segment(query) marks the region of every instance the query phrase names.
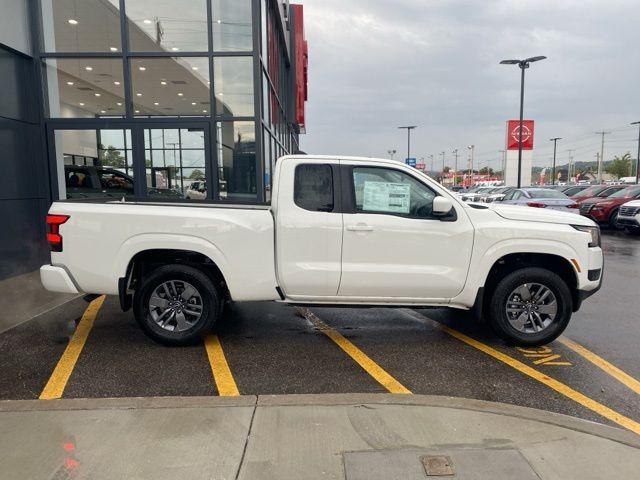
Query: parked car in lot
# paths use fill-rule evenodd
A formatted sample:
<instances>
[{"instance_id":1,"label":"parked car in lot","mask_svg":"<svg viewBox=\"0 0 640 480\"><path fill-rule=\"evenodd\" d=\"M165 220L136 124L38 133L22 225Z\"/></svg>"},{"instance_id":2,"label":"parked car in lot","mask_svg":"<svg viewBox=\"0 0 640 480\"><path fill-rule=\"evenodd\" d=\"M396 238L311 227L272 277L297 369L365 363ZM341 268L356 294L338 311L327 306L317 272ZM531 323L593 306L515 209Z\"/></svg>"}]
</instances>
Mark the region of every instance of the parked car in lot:
<instances>
[{"instance_id":1,"label":"parked car in lot","mask_svg":"<svg viewBox=\"0 0 640 480\"><path fill-rule=\"evenodd\" d=\"M620 208L617 220L619 228L625 229L628 233L635 234L640 234L640 200L633 200L622 205Z\"/></svg>"},{"instance_id":2,"label":"parked car in lot","mask_svg":"<svg viewBox=\"0 0 640 480\"><path fill-rule=\"evenodd\" d=\"M604 185L595 185L588 188L578 193L571 196L571 198L580 203L581 202L590 199L605 198L622 189L626 187L622 185L618 186Z\"/></svg>"},{"instance_id":3,"label":"parked car in lot","mask_svg":"<svg viewBox=\"0 0 640 480\"><path fill-rule=\"evenodd\" d=\"M501 201L505 195L514 189L514 187L498 187L493 190L488 194L482 197L481 201L485 203L491 203L495 201Z\"/></svg>"},{"instance_id":4,"label":"parked car in lot","mask_svg":"<svg viewBox=\"0 0 640 480\"><path fill-rule=\"evenodd\" d=\"M569 197L573 197L575 195L579 194L590 187L587 185L575 185L571 186L563 187L560 191Z\"/></svg>"},{"instance_id":5,"label":"parked car in lot","mask_svg":"<svg viewBox=\"0 0 640 480\"><path fill-rule=\"evenodd\" d=\"M486 187L473 187L460 195L462 200L468 202L479 202L487 194L498 187L492 186L488 186Z\"/></svg>"},{"instance_id":6,"label":"parked car in lot","mask_svg":"<svg viewBox=\"0 0 640 480\"><path fill-rule=\"evenodd\" d=\"M580 204L580 214L594 220L597 224L606 225L614 229L618 228L618 224L617 220L620 208L624 204L631 200L640 198L640 186L626 186L605 198L601 198L585 200Z\"/></svg>"},{"instance_id":7,"label":"parked car in lot","mask_svg":"<svg viewBox=\"0 0 640 480\"><path fill-rule=\"evenodd\" d=\"M225 298L235 301L274 301L303 305L436 306L470 310L484 317L499 335L510 342L522 345L539 345L553 340L563 331L583 300L600 289L603 263L599 228L589 219L545 209L530 209L507 205L466 204L422 172L394 160L296 155L281 157L275 166L272 205L222 205L211 202L160 202L156 199L91 201L71 200L54 202L47 217L51 262L40 269L42 284L50 291L118 295L123 309L133 308L135 317L148 336L168 344L191 343L210 330L220 315Z\"/></svg>"},{"instance_id":8,"label":"parked car in lot","mask_svg":"<svg viewBox=\"0 0 640 480\"><path fill-rule=\"evenodd\" d=\"M514 189L506 194L500 203L540 208L543 208L571 213L579 213L579 205L572 199L568 197L561 192L556 190L545 188L530 187L528 188Z\"/></svg>"}]
</instances>

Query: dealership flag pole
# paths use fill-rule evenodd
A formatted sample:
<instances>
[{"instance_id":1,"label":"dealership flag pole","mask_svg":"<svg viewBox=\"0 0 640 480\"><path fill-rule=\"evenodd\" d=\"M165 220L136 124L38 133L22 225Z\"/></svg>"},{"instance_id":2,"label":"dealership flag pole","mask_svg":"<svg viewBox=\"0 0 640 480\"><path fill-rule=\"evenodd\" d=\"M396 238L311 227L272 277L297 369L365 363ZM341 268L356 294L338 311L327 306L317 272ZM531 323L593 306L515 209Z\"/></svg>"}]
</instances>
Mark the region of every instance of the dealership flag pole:
<instances>
[{"instance_id":1,"label":"dealership flag pole","mask_svg":"<svg viewBox=\"0 0 640 480\"><path fill-rule=\"evenodd\" d=\"M636 162L636 184L640 184L640 121L636 121L638 122L632 122L631 125L639 125L638 146Z\"/></svg>"}]
</instances>

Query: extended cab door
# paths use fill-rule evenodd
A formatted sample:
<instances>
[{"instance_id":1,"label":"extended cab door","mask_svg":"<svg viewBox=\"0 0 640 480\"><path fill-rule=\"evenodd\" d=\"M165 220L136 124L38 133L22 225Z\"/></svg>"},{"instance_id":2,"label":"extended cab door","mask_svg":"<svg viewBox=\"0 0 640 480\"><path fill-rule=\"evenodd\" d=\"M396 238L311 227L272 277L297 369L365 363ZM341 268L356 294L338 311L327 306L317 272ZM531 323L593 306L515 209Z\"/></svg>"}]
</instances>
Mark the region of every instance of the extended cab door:
<instances>
[{"instance_id":1,"label":"extended cab door","mask_svg":"<svg viewBox=\"0 0 640 480\"><path fill-rule=\"evenodd\" d=\"M474 232L473 227L462 207L454 201L454 208L449 216L438 218L432 214L433 199L440 194L406 166L370 166L363 164L345 162L342 174L347 180L344 190L350 190L349 199L343 199L344 223L342 274L339 292L340 297L354 297L360 300L373 299L396 301L401 298L411 301L444 301L458 295L465 285L473 244Z\"/></svg>"},{"instance_id":2,"label":"extended cab door","mask_svg":"<svg viewBox=\"0 0 640 480\"><path fill-rule=\"evenodd\" d=\"M340 213L338 189L338 162L284 157L277 169L277 184L275 212L276 230L276 258L278 282L288 298L297 299L309 299L321 297L336 297L340 280L342 244L342 213Z\"/></svg>"}]
</instances>

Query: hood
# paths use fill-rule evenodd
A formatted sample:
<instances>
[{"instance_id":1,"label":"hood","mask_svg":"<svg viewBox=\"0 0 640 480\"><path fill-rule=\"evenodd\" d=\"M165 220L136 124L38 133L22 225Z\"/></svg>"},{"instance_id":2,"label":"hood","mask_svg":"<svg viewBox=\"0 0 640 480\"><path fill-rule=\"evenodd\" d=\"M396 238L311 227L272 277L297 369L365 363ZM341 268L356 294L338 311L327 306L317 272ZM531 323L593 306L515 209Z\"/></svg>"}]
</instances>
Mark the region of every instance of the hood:
<instances>
[{"instance_id":1,"label":"hood","mask_svg":"<svg viewBox=\"0 0 640 480\"><path fill-rule=\"evenodd\" d=\"M624 206L633 207L640 207L640 200L631 200L633 201L626 202L624 205Z\"/></svg>"},{"instance_id":2,"label":"hood","mask_svg":"<svg viewBox=\"0 0 640 480\"><path fill-rule=\"evenodd\" d=\"M560 224L592 226L596 224L591 220L575 213L568 213L555 210L540 208L529 207L513 205L503 205L491 203L488 207L500 216L506 219L513 220Z\"/></svg>"}]
</instances>

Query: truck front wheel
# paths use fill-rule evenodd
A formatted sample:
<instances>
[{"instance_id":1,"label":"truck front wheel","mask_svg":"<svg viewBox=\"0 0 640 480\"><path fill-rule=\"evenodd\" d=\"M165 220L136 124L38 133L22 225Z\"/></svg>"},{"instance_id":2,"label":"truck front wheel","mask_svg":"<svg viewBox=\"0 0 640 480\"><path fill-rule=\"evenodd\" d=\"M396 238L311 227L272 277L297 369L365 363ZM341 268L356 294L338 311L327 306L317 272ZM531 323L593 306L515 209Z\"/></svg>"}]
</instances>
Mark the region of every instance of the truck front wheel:
<instances>
[{"instance_id":1,"label":"truck front wheel","mask_svg":"<svg viewBox=\"0 0 640 480\"><path fill-rule=\"evenodd\" d=\"M195 343L211 330L220 313L220 297L209 277L199 269L184 265L174 264L158 268L145 278L134 296L134 315L144 332L153 339L166 345L183 345Z\"/></svg>"},{"instance_id":2,"label":"truck front wheel","mask_svg":"<svg viewBox=\"0 0 640 480\"><path fill-rule=\"evenodd\" d=\"M489 301L488 310L490 324L497 335L509 343L525 346L535 346L549 343L559 336L567 326L572 314L572 298L570 290L565 281L553 272L542 268L526 267L515 271L507 275L498 282Z\"/></svg>"}]
</instances>

